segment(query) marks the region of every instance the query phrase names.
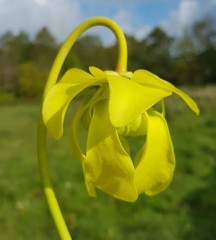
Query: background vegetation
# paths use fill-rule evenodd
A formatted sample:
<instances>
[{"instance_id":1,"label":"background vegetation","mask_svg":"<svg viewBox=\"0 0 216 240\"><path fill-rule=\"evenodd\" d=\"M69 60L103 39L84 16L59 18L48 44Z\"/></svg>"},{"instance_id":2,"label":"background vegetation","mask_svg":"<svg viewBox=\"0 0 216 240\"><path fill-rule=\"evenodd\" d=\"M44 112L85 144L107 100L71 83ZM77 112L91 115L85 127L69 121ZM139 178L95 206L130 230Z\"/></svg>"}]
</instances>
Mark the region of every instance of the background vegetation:
<instances>
[{"instance_id":1,"label":"background vegetation","mask_svg":"<svg viewBox=\"0 0 216 240\"><path fill-rule=\"evenodd\" d=\"M147 37L139 41L132 36L127 36L129 55L128 70L133 71L140 68L149 70L170 81L176 84L207 84L216 82L216 23L214 18L207 17L191 25L180 38L171 37L159 27L152 30ZM56 40L51 34L47 28L43 27L32 40L27 33L21 32L15 35L11 32L7 32L0 37L0 91L1 93L0 102L11 101L16 97L27 98L39 98L43 88L51 65L57 53L59 46ZM64 71L70 67L79 67L88 70L88 66L97 66L105 70L115 68L117 47L115 45L104 47L99 36L88 35L81 38L75 45L64 66Z\"/></svg>"},{"instance_id":2,"label":"background vegetation","mask_svg":"<svg viewBox=\"0 0 216 240\"><path fill-rule=\"evenodd\" d=\"M75 159L69 147L67 130L72 114L67 115L65 133L62 139L56 142L49 138L48 145L51 174L60 204L68 226L74 239L105 240L185 240L199 240L214 239L216 232L216 150L215 146L216 134L216 68L216 25L212 18L204 18L190 27L181 38L175 39L169 36L161 28L155 28L145 39L138 41L132 36L127 36L129 51L129 70L145 68L178 85L197 101L201 111L201 117L196 117L177 97L173 96L166 101L167 111L167 118L175 148L177 165L173 180L169 188L161 194L154 197L140 196L138 201L132 204L116 200L99 191L97 199L92 199L87 196L81 167L79 161ZM0 240L28 240L59 239L47 208L41 185L37 163L36 140L37 119L39 111L39 106L38 102L51 65L58 50L58 44L47 28L42 28L32 41L26 33L22 32L16 35L9 32L1 36L0 41ZM74 66L86 69L90 64L106 69L113 69L115 65L116 46L104 47L100 40L97 36L85 36L79 40L66 62L63 70ZM133 139L132 144L132 151L138 143L139 139ZM85 141L85 133L81 132L81 142Z\"/></svg>"}]
</instances>

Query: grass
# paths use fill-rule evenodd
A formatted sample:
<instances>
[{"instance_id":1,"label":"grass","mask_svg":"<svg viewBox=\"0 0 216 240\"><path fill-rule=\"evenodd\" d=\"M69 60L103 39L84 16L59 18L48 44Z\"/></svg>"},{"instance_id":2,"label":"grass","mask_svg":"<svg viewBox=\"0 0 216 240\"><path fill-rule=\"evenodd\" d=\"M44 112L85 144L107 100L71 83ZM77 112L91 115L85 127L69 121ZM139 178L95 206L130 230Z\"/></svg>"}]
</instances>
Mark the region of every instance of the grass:
<instances>
[{"instance_id":1,"label":"grass","mask_svg":"<svg viewBox=\"0 0 216 240\"><path fill-rule=\"evenodd\" d=\"M97 199L88 198L85 188L82 171L79 161L74 158L69 146L67 133L62 140L57 142L49 139L49 158L51 173L58 199L68 226L74 239L105 240L189 240L200 240L213 239L216 234L216 149L215 145L216 133L216 87L209 86L204 88L184 89L195 98L201 108L201 116L197 117L176 97L166 101L167 109L167 118L176 151L177 165L173 181L167 190L157 196L151 197L141 195L136 203L127 203L116 200L99 191ZM48 211L42 190L37 163L36 148L36 129L39 106L35 104L0 105L0 239L9 240L30 240L59 239ZM140 142L136 139L132 143L134 147Z\"/></svg>"}]
</instances>

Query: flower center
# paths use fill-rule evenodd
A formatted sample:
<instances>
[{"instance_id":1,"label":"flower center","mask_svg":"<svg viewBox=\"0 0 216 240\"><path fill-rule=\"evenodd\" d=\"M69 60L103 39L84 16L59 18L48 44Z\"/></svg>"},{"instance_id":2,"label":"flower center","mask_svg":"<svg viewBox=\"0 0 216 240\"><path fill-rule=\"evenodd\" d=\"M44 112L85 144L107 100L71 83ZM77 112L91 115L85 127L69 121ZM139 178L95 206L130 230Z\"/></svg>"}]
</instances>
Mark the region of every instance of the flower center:
<instances>
[{"instance_id":1,"label":"flower center","mask_svg":"<svg viewBox=\"0 0 216 240\"><path fill-rule=\"evenodd\" d=\"M123 127L117 129L118 134L122 136L141 136L146 134L146 121L143 115L144 114L139 114L137 118L127 125Z\"/></svg>"}]
</instances>

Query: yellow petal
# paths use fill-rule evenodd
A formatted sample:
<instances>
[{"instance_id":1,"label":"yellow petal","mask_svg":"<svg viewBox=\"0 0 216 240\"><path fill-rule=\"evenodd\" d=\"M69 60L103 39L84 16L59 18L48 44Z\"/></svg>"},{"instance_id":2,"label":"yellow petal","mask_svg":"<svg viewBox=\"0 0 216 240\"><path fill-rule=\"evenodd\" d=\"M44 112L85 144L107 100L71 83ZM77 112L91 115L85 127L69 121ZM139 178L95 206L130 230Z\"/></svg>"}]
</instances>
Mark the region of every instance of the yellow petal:
<instances>
[{"instance_id":1,"label":"yellow petal","mask_svg":"<svg viewBox=\"0 0 216 240\"><path fill-rule=\"evenodd\" d=\"M54 87L50 89L50 90L45 97L43 104L42 115L43 113L43 119L46 126L51 135L58 140L60 138L63 132L63 123L66 111L69 104L72 99L80 92L86 88L93 85L99 84L95 78L91 75L81 70L77 69L70 69Z\"/></svg>"},{"instance_id":2,"label":"yellow petal","mask_svg":"<svg viewBox=\"0 0 216 240\"><path fill-rule=\"evenodd\" d=\"M106 192L116 198L131 202L136 200L138 195L135 187L134 180L134 167L131 159L128 154L124 149L119 138L116 130L111 124L109 119L108 108L108 104L106 100L102 100L96 104L89 130L86 159L85 158L83 162L85 171L86 179L95 186L100 189Z\"/></svg>"},{"instance_id":3,"label":"yellow petal","mask_svg":"<svg viewBox=\"0 0 216 240\"><path fill-rule=\"evenodd\" d=\"M175 87L175 86L168 82L159 78L159 77L148 71L144 70L138 70L134 72L132 79L132 81L136 82L145 86L147 86L159 88L168 90L173 92L180 96L183 100L189 107L192 111L194 111L198 116L199 114L199 110L197 105L194 101L193 99L192 99L186 94L179 89Z\"/></svg>"},{"instance_id":4,"label":"yellow petal","mask_svg":"<svg viewBox=\"0 0 216 240\"><path fill-rule=\"evenodd\" d=\"M127 77L108 75L108 79L110 90L110 97L109 106L110 118L111 122L115 127L119 128L127 125L137 118L141 114L163 98L171 94L171 91L166 89L161 89L147 86L143 86L126 78Z\"/></svg>"},{"instance_id":5,"label":"yellow petal","mask_svg":"<svg viewBox=\"0 0 216 240\"><path fill-rule=\"evenodd\" d=\"M140 151L138 154L140 158L137 162L135 168L135 183L137 187L138 192L140 193L144 192L148 195L153 195L158 193L162 191L167 187L171 180L175 166L175 158L171 139L166 121L161 114L150 109L147 113L145 113L147 124L147 135L146 142L141 155Z\"/></svg>"},{"instance_id":6,"label":"yellow petal","mask_svg":"<svg viewBox=\"0 0 216 240\"><path fill-rule=\"evenodd\" d=\"M100 79L104 79L105 81L106 77L106 74L104 73L105 72L96 67L92 66L90 66L89 69L90 72L95 78Z\"/></svg>"}]
</instances>

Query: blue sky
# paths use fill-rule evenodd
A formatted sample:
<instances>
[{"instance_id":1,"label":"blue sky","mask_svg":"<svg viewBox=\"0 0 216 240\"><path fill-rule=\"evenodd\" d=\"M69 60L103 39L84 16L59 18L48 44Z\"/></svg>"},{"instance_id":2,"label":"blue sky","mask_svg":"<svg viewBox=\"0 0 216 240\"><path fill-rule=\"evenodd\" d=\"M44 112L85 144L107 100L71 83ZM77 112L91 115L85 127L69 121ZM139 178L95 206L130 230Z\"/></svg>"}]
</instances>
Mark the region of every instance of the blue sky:
<instances>
[{"instance_id":1,"label":"blue sky","mask_svg":"<svg viewBox=\"0 0 216 240\"><path fill-rule=\"evenodd\" d=\"M9 0L0 0L0 34L8 30L12 30L15 34L21 30L27 31L32 37L42 26L47 26L57 39L61 41L81 22L86 19L97 15L108 17L116 21L126 33L134 35L137 39L141 39L147 35L155 26L160 26L170 34L176 36L181 35L185 28L201 17L216 12L216 0ZM113 42L112 36L107 31L95 29L91 33L99 34L108 42Z\"/></svg>"}]
</instances>

